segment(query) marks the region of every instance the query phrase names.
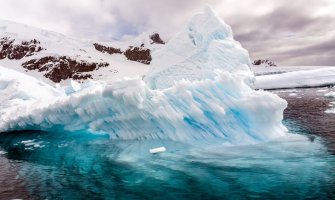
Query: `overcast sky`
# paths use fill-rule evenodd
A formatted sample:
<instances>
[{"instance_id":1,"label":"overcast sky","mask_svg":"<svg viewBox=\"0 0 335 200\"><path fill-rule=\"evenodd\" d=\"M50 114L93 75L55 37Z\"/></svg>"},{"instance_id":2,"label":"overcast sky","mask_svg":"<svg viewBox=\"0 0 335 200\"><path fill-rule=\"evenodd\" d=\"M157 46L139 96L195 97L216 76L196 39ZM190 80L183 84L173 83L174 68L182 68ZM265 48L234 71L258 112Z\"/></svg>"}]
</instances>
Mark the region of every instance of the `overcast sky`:
<instances>
[{"instance_id":1,"label":"overcast sky","mask_svg":"<svg viewBox=\"0 0 335 200\"><path fill-rule=\"evenodd\" d=\"M232 26L235 37L250 52L252 59L262 58L272 60L279 65L335 65L335 0L223 0L102 0L0 0L0 18L14 21L67 34L73 36L104 40L116 39L128 35L135 35L148 30L157 30L166 40L180 30L195 13L201 11L205 4L211 5L223 19L226 22Z\"/></svg>"}]
</instances>

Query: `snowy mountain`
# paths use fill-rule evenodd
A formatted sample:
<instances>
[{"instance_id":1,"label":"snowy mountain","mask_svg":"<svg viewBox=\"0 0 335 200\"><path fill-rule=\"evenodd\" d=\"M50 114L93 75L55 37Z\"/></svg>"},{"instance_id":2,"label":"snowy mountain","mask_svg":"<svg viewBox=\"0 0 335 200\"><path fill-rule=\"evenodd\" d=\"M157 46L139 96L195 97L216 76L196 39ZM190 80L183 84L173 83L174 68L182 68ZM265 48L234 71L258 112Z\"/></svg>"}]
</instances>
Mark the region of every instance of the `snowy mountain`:
<instances>
[{"instance_id":1,"label":"snowy mountain","mask_svg":"<svg viewBox=\"0 0 335 200\"><path fill-rule=\"evenodd\" d=\"M0 65L31 75L49 83L63 83L70 79L79 80L84 80L88 79L97 80L112 81L125 76L133 76L145 74L152 59L151 54L165 44L158 33L144 33L138 37L127 41L119 41L103 42L77 39L71 38L61 34L7 21L0 20Z\"/></svg>"},{"instance_id":2,"label":"snowy mountain","mask_svg":"<svg viewBox=\"0 0 335 200\"><path fill-rule=\"evenodd\" d=\"M261 59L257 59L259 60L256 60L251 64L255 66L268 67L276 67L277 65L273 62L267 59L263 60Z\"/></svg>"}]
</instances>

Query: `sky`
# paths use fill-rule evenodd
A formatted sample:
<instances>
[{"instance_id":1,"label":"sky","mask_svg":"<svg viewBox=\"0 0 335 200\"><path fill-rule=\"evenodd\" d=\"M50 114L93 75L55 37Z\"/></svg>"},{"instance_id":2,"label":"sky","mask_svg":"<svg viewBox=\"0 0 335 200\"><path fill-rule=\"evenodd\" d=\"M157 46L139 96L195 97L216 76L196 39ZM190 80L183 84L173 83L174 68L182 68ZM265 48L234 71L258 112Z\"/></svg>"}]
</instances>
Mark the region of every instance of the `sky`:
<instances>
[{"instance_id":1,"label":"sky","mask_svg":"<svg viewBox=\"0 0 335 200\"><path fill-rule=\"evenodd\" d=\"M137 35L145 31L158 31L166 41L183 28L189 19L196 13L200 12L206 4L211 6L225 22L232 26L234 36L249 52L252 59L270 59L278 65L324 65L335 66L335 0L210 0L78 0L0 0L0 18L30 25L62 33L71 36L105 41L124 38L130 35Z\"/></svg>"}]
</instances>

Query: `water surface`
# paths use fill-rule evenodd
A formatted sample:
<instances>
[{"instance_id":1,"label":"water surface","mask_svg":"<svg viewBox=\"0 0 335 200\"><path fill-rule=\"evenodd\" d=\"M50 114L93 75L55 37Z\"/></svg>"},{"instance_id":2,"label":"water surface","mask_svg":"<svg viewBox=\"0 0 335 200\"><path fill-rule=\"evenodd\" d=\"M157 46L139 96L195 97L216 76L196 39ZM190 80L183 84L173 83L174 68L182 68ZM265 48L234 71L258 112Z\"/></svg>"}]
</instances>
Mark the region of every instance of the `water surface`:
<instances>
[{"instance_id":1,"label":"water surface","mask_svg":"<svg viewBox=\"0 0 335 200\"><path fill-rule=\"evenodd\" d=\"M41 132L31 131L11 133L2 133L0 139L0 148L6 154L0 155L0 172L1 182L6 184L0 186L0 199L16 198L35 199L213 199L335 199L335 180L334 127L332 121L334 116L323 112L328 108L329 99L325 99L316 89L291 91L277 91L279 95L288 100L289 106L285 113L285 123L294 135L267 143L245 146L217 146L204 147L188 145L170 141L157 140L135 141L120 141L110 140L108 136L83 133L51 132ZM168 152L156 155L150 155L149 149L158 146L165 146Z\"/></svg>"}]
</instances>

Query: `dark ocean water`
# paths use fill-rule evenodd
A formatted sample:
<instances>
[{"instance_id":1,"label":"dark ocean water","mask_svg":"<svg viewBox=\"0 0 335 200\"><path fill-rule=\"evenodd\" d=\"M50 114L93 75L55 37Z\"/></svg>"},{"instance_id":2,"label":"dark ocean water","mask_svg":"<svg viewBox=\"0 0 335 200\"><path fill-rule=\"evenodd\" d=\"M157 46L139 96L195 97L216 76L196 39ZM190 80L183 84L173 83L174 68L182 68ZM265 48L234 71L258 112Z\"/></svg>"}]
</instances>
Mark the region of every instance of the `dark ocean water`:
<instances>
[{"instance_id":1,"label":"dark ocean water","mask_svg":"<svg viewBox=\"0 0 335 200\"><path fill-rule=\"evenodd\" d=\"M320 89L303 89L294 91L275 91L282 97L288 100L289 106L285 113L285 123L290 130L294 134L290 137L263 144L233 147L222 147L218 146L206 149L168 141L112 141L107 136L82 133L69 133L63 132L51 133L31 131L11 133L2 133L0 139L0 151L4 151L0 157L0 199L22 198L27 199L335 199L335 164L334 137L335 129L334 124L335 114L331 115L324 112L329 106L330 99L324 98L322 92L316 92ZM168 150L165 154L151 155L147 150L156 146L165 146Z\"/></svg>"},{"instance_id":2,"label":"dark ocean water","mask_svg":"<svg viewBox=\"0 0 335 200\"><path fill-rule=\"evenodd\" d=\"M284 90L276 91L277 94L288 102L288 106L284 113L284 119L290 119L297 123L301 127L303 127L311 133L312 133L323 138L327 144L328 147L331 152L335 153L335 113L326 113L325 111L331 107L330 102L335 102L335 98L328 98L324 97L324 94L331 91L335 91L335 88L305 88L307 89L289 90Z\"/></svg>"}]
</instances>

